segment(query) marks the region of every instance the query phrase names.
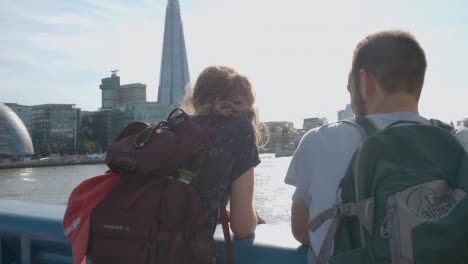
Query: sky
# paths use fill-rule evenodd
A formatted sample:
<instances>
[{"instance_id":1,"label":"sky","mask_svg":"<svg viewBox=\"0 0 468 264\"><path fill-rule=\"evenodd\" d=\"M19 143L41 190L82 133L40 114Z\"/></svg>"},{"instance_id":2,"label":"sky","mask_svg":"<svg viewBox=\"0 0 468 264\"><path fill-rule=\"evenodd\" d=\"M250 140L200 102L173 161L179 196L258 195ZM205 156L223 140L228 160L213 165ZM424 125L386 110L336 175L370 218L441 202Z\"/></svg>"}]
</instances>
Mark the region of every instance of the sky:
<instances>
[{"instance_id":1,"label":"sky","mask_svg":"<svg viewBox=\"0 0 468 264\"><path fill-rule=\"evenodd\" d=\"M291 121L300 129L304 118L325 116L330 122L337 121L337 111L343 109L350 100L346 87L353 51L357 43L367 35L384 29L403 29L413 33L425 51L428 63L425 82L420 102L420 114L426 117L455 122L468 117L468 1L394 0L390 1L374 0L337 1L295 0L180 0L191 80L195 81L198 74L207 66L217 64L230 66L249 77L255 88L261 121ZM109 77L111 70L119 70L121 84L140 82L147 85L147 100L156 101L160 70L166 0L136 0L132 1L88 0L65 1L61 0L0 0L0 101L31 105L51 103L73 104L85 111L96 111L101 105L101 93L99 85L102 78Z\"/></svg>"}]
</instances>

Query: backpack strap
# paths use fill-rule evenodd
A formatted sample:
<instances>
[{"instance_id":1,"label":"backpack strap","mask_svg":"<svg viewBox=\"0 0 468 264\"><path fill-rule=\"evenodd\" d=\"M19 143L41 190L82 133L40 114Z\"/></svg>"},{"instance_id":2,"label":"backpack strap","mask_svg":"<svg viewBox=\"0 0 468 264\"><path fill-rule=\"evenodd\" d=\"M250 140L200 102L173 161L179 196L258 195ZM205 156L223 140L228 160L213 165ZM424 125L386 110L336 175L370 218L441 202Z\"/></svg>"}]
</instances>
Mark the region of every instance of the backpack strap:
<instances>
[{"instance_id":1,"label":"backpack strap","mask_svg":"<svg viewBox=\"0 0 468 264\"><path fill-rule=\"evenodd\" d=\"M310 231L315 232L323 223L329 219L333 219L325 237L316 260L318 264L326 264L328 260L335 235L340 224L341 218L344 217L355 216L371 235L373 234L373 219L375 203L375 199L372 197L357 203L353 203L343 204L337 197L337 202L330 208L324 211L311 220L307 225ZM355 127L359 132L363 141L369 136L379 131L377 127L369 118L363 116L339 121L340 123L344 123ZM342 188L343 178L340 182L337 192Z\"/></svg>"},{"instance_id":2,"label":"backpack strap","mask_svg":"<svg viewBox=\"0 0 468 264\"><path fill-rule=\"evenodd\" d=\"M225 244L226 260L226 264L233 264L232 242L231 239L229 226L228 224L229 220L226 208L228 200L228 198L225 198L221 205L218 201L214 200L211 201L211 208L208 210L198 219L197 224L193 226L193 227L202 225L209 217L213 213L219 209L220 211L221 220Z\"/></svg>"},{"instance_id":3,"label":"backpack strap","mask_svg":"<svg viewBox=\"0 0 468 264\"><path fill-rule=\"evenodd\" d=\"M452 134L455 134L456 131L454 127L449 124L446 123L436 119L430 119L431 125L437 127L441 128Z\"/></svg>"},{"instance_id":4,"label":"backpack strap","mask_svg":"<svg viewBox=\"0 0 468 264\"><path fill-rule=\"evenodd\" d=\"M429 120L432 126L441 128L442 129L452 134L454 134L456 130L455 129L452 125L446 123L436 119L431 119ZM397 120L399 121L396 121L387 126L386 128L389 128L399 124L422 124L421 122L413 121L401 120Z\"/></svg>"},{"instance_id":5,"label":"backpack strap","mask_svg":"<svg viewBox=\"0 0 468 264\"><path fill-rule=\"evenodd\" d=\"M337 122L342 123L348 124L355 127L359 132L361 135L363 141L365 140L364 139L378 131L378 129L374 123L368 118L363 116L339 121Z\"/></svg>"},{"instance_id":6,"label":"backpack strap","mask_svg":"<svg viewBox=\"0 0 468 264\"><path fill-rule=\"evenodd\" d=\"M388 128L401 124L411 124L422 125L422 123L420 122L414 121L402 120L398 120L394 122L387 126L386 128Z\"/></svg>"},{"instance_id":7,"label":"backpack strap","mask_svg":"<svg viewBox=\"0 0 468 264\"><path fill-rule=\"evenodd\" d=\"M220 213L221 215L222 225L225 243L226 257L226 263L229 264L233 264L233 260L232 243L229 228L228 221L228 217L226 207L227 203L225 201L221 207L221 211Z\"/></svg>"},{"instance_id":8,"label":"backpack strap","mask_svg":"<svg viewBox=\"0 0 468 264\"><path fill-rule=\"evenodd\" d=\"M188 116L185 111L180 108L176 108L172 110L169 114L167 118L167 122L168 121L181 114L185 116ZM178 115L174 115L178 112L181 112Z\"/></svg>"},{"instance_id":9,"label":"backpack strap","mask_svg":"<svg viewBox=\"0 0 468 264\"><path fill-rule=\"evenodd\" d=\"M336 203L330 208L324 211L310 221L307 225L310 230L314 233L327 219L333 219L319 252L317 259L317 264L326 264L328 260L334 238L342 217L347 217L354 216L358 218L361 225L364 226L371 236L373 235L373 223L375 203L375 198L373 197L355 203L350 203L346 204L342 203Z\"/></svg>"}]
</instances>

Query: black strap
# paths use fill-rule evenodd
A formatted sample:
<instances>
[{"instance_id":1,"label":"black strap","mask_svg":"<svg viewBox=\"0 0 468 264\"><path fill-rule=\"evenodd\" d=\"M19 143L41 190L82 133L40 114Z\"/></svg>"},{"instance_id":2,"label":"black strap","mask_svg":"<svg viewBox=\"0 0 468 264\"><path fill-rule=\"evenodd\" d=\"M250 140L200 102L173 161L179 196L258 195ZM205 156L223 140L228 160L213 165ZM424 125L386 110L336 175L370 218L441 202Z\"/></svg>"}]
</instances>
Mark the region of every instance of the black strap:
<instances>
[{"instance_id":1,"label":"black strap","mask_svg":"<svg viewBox=\"0 0 468 264\"><path fill-rule=\"evenodd\" d=\"M366 117L361 116L363 117L359 117L338 121L341 123L343 123L351 125L357 128L361 135L363 140L367 137L377 132L378 130L377 128L371 120Z\"/></svg>"},{"instance_id":2,"label":"black strap","mask_svg":"<svg viewBox=\"0 0 468 264\"><path fill-rule=\"evenodd\" d=\"M454 134L455 132L455 128L451 125L436 119L431 119L430 121L432 125L440 128L445 130L450 133Z\"/></svg>"},{"instance_id":3,"label":"black strap","mask_svg":"<svg viewBox=\"0 0 468 264\"><path fill-rule=\"evenodd\" d=\"M221 207L221 215L222 225L225 243L226 261L227 264L233 264L233 257L232 244L229 227L228 222L228 217L226 209L227 201L227 200L225 201Z\"/></svg>"},{"instance_id":4,"label":"black strap","mask_svg":"<svg viewBox=\"0 0 468 264\"><path fill-rule=\"evenodd\" d=\"M449 124L446 123L436 119L430 119L430 121L431 125L442 129L448 132L453 134L455 132L455 128ZM423 125L423 123L415 121L399 120L397 121L396 121L387 126L386 128L389 128L399 124L408 124Z\"/></svg>"},{"instance_id":5,"label":"black strap","mask_svg":"<svg viewBox=\"0 0 468 264\"><path fill-rule=\"evenodd\" d=\"M367 136L369 136L377 132L378 132L378 128L376 126L369 118L362 116L355 118L355 122L364 129L365 132Z\"/></svg>"},{"instance_id":6,"label":"black strap","mask_svg":"<svg viewBox=\"0 0 468 264\"><path fill-rule=\"evenodd\" d=\"M167 122L168 121L174 118L173 115L178 112L182 112L178 114L180 115L181 114L182 114L187 116L186 112L180 108L175 108L175 109L171 111L167 118Z\"/></svg>"},{"instance_id":7,"label":"black strap","mask_svg":"<svg viewBox=\"0 0 468 264\"><path fill-rule=\"evenodd\" d=\"M385 127L388 128L393 127L393 126L401 124L411 124L422 125L422 123L420 122L414 121L402 120L398 120Z\"/></svg>"}]
</instances>

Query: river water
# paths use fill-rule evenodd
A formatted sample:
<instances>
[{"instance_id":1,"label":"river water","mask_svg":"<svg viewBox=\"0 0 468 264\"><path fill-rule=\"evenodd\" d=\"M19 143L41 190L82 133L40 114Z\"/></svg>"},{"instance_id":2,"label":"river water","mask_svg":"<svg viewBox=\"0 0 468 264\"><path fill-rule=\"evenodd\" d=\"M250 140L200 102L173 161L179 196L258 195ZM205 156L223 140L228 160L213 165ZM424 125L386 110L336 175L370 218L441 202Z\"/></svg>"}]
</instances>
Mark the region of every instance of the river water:
<instances>
[{"instance_id":1,"label":"river water","mask_svg":"<svg viewBox=\"0 0 468 264\"><path fill-rule=\"evenodd\" d=\"M59 204L66 204L69 196L74 187L84 180L97 175L101 174L107 170L106 165L102 164L96 165L83 165L17 169L0 170L0 199L7 199ZM260 154L261 162L255 170L255 179L254 206L267 223L281 225L290 223L290 211L291 199L294 188L283 183L284 179L291 157L286 157L276 158L271 154Z\"/></svg>"}]
</instances>

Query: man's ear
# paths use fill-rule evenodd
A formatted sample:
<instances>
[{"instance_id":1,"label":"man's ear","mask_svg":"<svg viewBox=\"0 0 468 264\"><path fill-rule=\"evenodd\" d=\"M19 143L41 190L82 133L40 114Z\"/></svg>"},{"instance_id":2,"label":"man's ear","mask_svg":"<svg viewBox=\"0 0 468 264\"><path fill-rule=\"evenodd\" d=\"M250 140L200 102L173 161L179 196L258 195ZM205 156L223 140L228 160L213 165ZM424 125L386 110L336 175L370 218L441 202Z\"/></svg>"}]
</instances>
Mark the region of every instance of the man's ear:
<instances>
[{"instance_id":1,"label":"man's ear","mask_svg":"<svg viewBox=\"0 0 468 264\"><path fill-rule=\"evenodd\" d=\"M376 86L375 80L372 75L364 69L360 69L360 86L359 88L364 99L375 96L376 92L376 89L375 84Z\"/></svg>"}]
</instances>

